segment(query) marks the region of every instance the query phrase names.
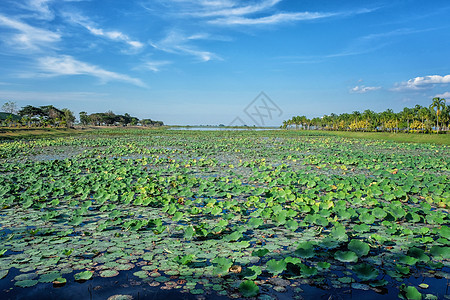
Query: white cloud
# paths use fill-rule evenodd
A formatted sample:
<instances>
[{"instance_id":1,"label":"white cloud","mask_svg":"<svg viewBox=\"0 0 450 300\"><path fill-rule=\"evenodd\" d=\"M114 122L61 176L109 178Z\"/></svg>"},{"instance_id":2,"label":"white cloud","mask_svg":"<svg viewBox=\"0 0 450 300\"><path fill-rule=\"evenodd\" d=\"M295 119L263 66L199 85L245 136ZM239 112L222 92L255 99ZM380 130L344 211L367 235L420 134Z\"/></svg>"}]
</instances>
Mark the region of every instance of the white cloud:
<instances>
[{"instance_id":1,"label":"white cloud","mask_svg":"<svg viewBox=\"0 0 450 300\"><path fill-rule=\"evenodd\" d=\"M247 2L245 6L239 6L236 2L226 1L212 1L212 3L208 3L207 1L201 1L199 11L192 13L190 15L201 17L206 17L229 16L240 16L244 15L257 13L271 8L283 0L267 0L259 3L247 4Z\"/></svg>"},{"instance_id":2,"label":"white cloud","mask_svg":"<svg viewBox=\"0 0 450 300\"><path fill-rule=\"evenodd\" d=\"M208 51L201 50L189 43L194 40L198 40L205 39L209 38L209 35L203 34L198 34L187 36L179 32L175 31L171 31L165 38L158 42L150 43L153 48L169 53L190 55L195 57L204 63L213 59L221 59L216 55Z\"/></svg>"},{"instance_id":3,"label":"white cloud","mask_svg":"<svg viewBox=\"0 0 450 300\"><path fill-rule=\"evenodd\" d=\"M110 40L119 42L123 42L135 49L139 49L145 46L144 44L138 41L132 39L127 35L117 30L109 31L100 28L86 17L82 16L78 14L70 13L65 13L62 15L68 19L71 22L79 25L83 27L88 30L91 34L105 38Z\"/></svg>"},{"instance_id":4,"label":"white cloud","mask_svg":"<svg viewBox=\"0 0 450 300\"><path fill-rule=\"evenodd\" d=\"M427 89L431 88L436 85L441 84L450 84L450 75L441 76L439 75L428 75L430 76L418 77L409 80L405 82L397 83L394 88L391 89L394 91L410 91Z\"/></svg>"},{"instance_id":5,"label":"white cloud","mask_svg":"<svg viewBox=\"0 0 450 300\"><path fill-rule=\"evenodd\" d=\"M147 61L140 66L139 65L139 69L143 69L150 70L156 73L157 72L161 71L161 68L167 65L172 64L172 62L168 61Z\"/></svg>"},{"instance_id":6,"label":"white cloud","mask_svg":"<svg viewBox=\"0 0 450 300\"><path fill-rule=\"evenodd\" d=\"M450 98L450 92L445 92L441 94L438 94L434 97L438 97L448 99Z\"/></svg>"},{"instance_id":7,"label":"white cloud","mask_svg":"<svg viewBox=\"0 0 450 300\"><path fill-rule=\"evenodd\" d=\"M42 48L50 47L61 39L61 35L57 33L44 29L34 27L27 24L21 21L10 18L0 14L0 26L7 27L13 29L19 33L11 33L9 39L6 37L10 34L6 33L5 32L5 36L1 39L5 42L13 46L21 49L34 50L39 50Z\"/></svg>"},{"instance_id":8,"label":"white cloud","mask_svg":"<svg viewBox=\"0 0 450 300\"><path fill-rule=\"evenodd\" d=\"M53 20L54 18L54 14L50 9L48 4L54 0L28 0L26 4L21 6L25 9L32 11L35 18L46 20Z\"/></svg>"},{"instance_id":9,"label":"white cloud","mask_svg":"<svg viewBox=\"0 0 450 300\"><path fill-rule=\"evenodd\" d=\"M382 88L380 87L368 87L363 85L361 86L356 86L351 89L350 90L351 93L361 93L359 94L366 93L372 91L380 90Z\"/></svg>"},{"instance_id":10,"label":"white cloud","mask_svg":"<svg viewBox=\"0 0 450 300\"><path fill-rule=\"evenodd\" d=\"M259 25L276 24L285 22L296 21L302 21L318 19L325 18L337 15L336 13L327 13L305 12L298 13L279 13L264 17L257 18L235 17L231 17L221 18L209 21L209 23L213 24L228 25Z\"/></svg>"},{"instance_id":11,"label":"white cloud","mask_svg":"<svg viewBox=\"0 0 450 300\"><path fill-rule=\"evenodd\" d=\"M38 60L40 70L43 76L79 75L87 75L99 78L102 82L119 81L130 83L141 87L145 87L145 84L140 80L126 75L105 70L97 66L88 64L77 60L70 56L66 55L62 55L55 57L43 57Z\"/></svg>"}]
</instances>

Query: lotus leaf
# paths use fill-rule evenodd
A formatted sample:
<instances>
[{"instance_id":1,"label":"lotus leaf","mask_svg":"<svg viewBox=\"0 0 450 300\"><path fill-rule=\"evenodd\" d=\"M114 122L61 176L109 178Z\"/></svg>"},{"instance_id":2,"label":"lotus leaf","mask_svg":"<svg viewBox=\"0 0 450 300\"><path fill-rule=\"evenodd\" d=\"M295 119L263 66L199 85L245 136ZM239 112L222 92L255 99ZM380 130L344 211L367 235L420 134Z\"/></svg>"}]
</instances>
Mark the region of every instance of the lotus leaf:
<instances>
[{"instance_id":1,"label":"lotus leaf","mask_svg":"<svg viewBox=\"0 0 450 300\"><path fill-rule=\"evenodd\" d=\"M358 255L360 257L367 255L369 253L370 249L369 245L359 240L353 239L352 239L348 245L348 249L352 251Z\"/></svg>"},{"instance_id":2,"label":"lotus leaf","mask_svg":"<svg viewBox=\"0 0 450 300\"><path fill-rule=\"evenodd\" d=\"M92 278L93 274L91 271L85 271L78 273L74 275L74 279L77 281L81 281L88 280Z\"/></svg>"},{"instance_id":3,"label":"lotus leaf","mask_svg":"<svg viewBox=\"0 0 450 300\"><path fill-rule=\"evenodd\" d=\"M285 270L287 265L285 261L283 260L278 261L274 259L270 259L266 264L267 270L274 275L277 275L281 273Z\"/></svg>"},{"instance_id":4,"label":"lotus leaf","mask_svg":"<svg viewBox=\"0 0 450 300\"><path fill-rule=\"evenodd\" d=\"M302 258L309 258L314 257L315 253L314 252L314 247L312 243L310 242L304 242L300 244L299 245L297 249L296 249L294 253Z\"/></svg>"},{"instance_id":5,"label":"lotus leaf","mask_svg":"<svg viewBox=\"0 0 450 300\"><path fill-rule=\"evenodd\" d=\"M20 280L22 281L17 281L15 282L15 286L21 287L23 288L35 286L38 282L37 280Z\"/></svg>"},{"instance_id":6,"label":"lotus leaf","mask_svg":"<svg viewBox=\"0 0 450 300\"><path fill-rule=\"evenodd\" d=\"M244 280L239 286L239 290L243 297L254 297L258 295L259 293L259 288L254 282L249 280Z\"/></svg>"},{"instance_id":7,"label":"lotus leaf","mask_svg":"<svg viewBox=\"0 0 450 300\"><path fill-rule=\"evenodd\" d=\"M378 275L379 274L378 270L377 270L370 265L365 263L361 264L360 264L353 266L353 270L360 279L364 281L374 280Z\"/></svg>"},{"instance_id":8,"label":"lotus leaf","mask_svg":"<svg viewBox=\"0 0 450 300\"><path fill-rule=\"evenodd\" d=\"M355 252L349 251L337 251L334 256L335 258L336 259L343 262L354 262L358 261L358 257Z\"/></svg>"}]
</instances>

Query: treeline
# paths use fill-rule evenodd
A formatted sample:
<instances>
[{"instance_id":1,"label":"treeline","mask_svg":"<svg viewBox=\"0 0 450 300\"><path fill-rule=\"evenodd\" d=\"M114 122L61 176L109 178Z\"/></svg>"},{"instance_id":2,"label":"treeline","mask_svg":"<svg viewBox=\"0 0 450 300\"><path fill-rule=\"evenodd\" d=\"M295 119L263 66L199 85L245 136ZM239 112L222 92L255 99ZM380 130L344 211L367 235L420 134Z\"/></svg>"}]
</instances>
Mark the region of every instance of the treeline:
<instances>
[{"instance_id":1,"label":"treeline","mask_svg":"<svg viewBox=\"0 0 450 300\"><path fill-rule=\"evenodd\" d=\"M127 125L135 126L162 126L165 124L161 121L156 121L149 119L139 119L135 117L131 116L127 113L123 115L115 115L112 111L108 111L104 113L93 113L88 115L85 111L79 113L80 121L81 125L104 126L129 126Z\"/></svg>"},{"instance_id":2,"label":"treeline","mask_svg":"<svg viewBox=\"0 0 450 300\"><path fill-rule=\"evenodd\" d=\"M17 111L13 103L8 102L2 107L6 112L7 116L2 122L4 126L16 126L39 127L71 127L75 121L75 117L72 111L66 108L60 109L57 108L52 105L42 106L37 107L29 105L26 106Z\"/></svg>"},{"instance_id":3,"label":"treeline","mask_svg":"<svg viewBox=\"0 0 450 300\"><path fill-rule=\"evenodd\" d=\"M3 113L0 113L0 125L11 127L11 126L18 127L22 126L31 127L72 127L76 120L73 112L66 108L59 109L51 105L37 107L28 105L18 110L17 105L13 102L6 102L2 107ZM80 124L84 125L101 126L163 126L163 121L154 121L150 119L141 119L131 116L127 112L123 115L117 115L110 111L103 113L93 113L88 115L85 111L79 114Z\"/></svg>"},{"instance_id":4,"label":"treeline","mask_svg":"<svg viewBox=\"0 0 450 300\"><path fill-rule=\"evenodd\" d=\"M450 120L450 105L446 105L445 99L437 97L432 99L432 104L428 107L417 105L411 109L406 107L401 111L396 113L389 109L383 112L378 113L371 110L366 110L362 112L356 111L349 113L324 115L323 117L317 117L309 119L305 116L295 116L288 120L284 121L281 127L286 129L293 128L298 129L358 131L412 132L427 133L435 131L448 131Z\"/></svg>"}]
</instances>

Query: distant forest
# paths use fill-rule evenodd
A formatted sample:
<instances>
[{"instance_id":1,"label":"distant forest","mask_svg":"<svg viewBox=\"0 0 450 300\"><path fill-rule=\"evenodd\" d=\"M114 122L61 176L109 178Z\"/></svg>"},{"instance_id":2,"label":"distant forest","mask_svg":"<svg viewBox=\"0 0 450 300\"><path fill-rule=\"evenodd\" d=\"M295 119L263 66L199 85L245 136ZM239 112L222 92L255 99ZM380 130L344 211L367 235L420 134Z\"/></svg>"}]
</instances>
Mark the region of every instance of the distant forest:
<instances>
[{"instance_id":1,"label":"distant forest","mask_svg":"<svg viewBox=\"0 0 450 300\"><path fill-rule=\"evenodd\" d=\"M17 127L72 127L75 123L76 119L72 111L66 108L59 109L51 105L37 107L28 105L18 110L15 102L6 102L2 107L3 112L0 112L0 126ZM104 113L95 113L89 114L86 112L80 112L79 116L80 124L85 126L89 125L94 126L162 126L165 124L161 121L156 121L149 119L141 119L132 116L127 113L120 115L114 114L111 110Z\"/></svg>"},{"instance_id":2,"label":"distant forest","mask_svg":"<svg viewBox=\"0 0 450 300\"><path fill-rule=\"evenodd\" d=\"M417 105L411 109L406 107L401 111L395 114L390 108L383 112L378 113L371 110L366 110L362 112L356 111L349 113L324 115L323 117L317 117L309 119L305 116L295 116L290 119L283 122L282 128L288 129L293 128L298 129L302 129L353 131L362 131L409 132L423 133L438 132L445 132L449 131L450 115L450 105L446 105L446 100L442 98L437 97L432 99L432 104L428 107L424 107Z\"/></svg>"}]
</instances>

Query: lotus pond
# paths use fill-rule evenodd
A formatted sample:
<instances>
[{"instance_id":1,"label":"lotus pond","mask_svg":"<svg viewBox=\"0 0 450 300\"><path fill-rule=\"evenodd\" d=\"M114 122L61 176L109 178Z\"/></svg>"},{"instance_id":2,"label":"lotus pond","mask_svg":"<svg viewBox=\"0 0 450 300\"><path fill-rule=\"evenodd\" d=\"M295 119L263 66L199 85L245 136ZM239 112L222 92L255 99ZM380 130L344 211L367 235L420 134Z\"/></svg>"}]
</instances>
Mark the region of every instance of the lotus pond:
<instances>
[{"instance_id":1,"label":"lotus pond","mask_svg":"<svg viewBox=\"0 0 450 300\"><path fill-rule=\"evenodd\" d=\"M0 142L0 294L2 299L56 298L69 299L126 299L223 299L252 297L262 299L358 299L450 299L450 217L448 213L450 202L450 147L427 144L411 144L349 139L288 131L229 131L223 132L160 130L106 130L75 137Z\"/></svg>"}]
</instances>

